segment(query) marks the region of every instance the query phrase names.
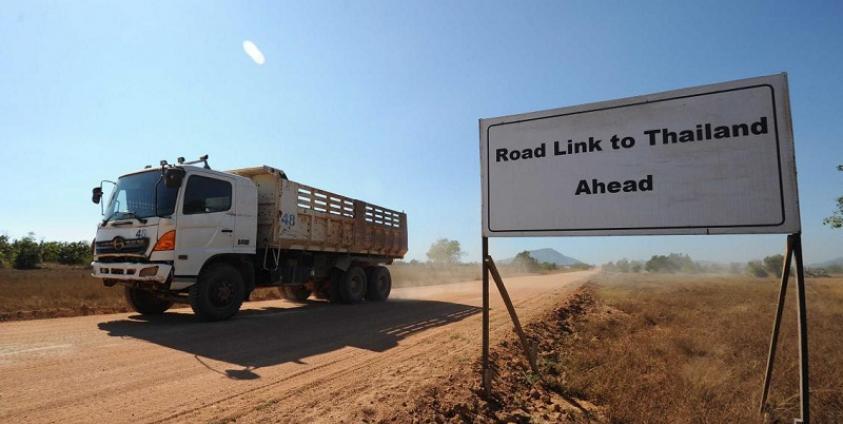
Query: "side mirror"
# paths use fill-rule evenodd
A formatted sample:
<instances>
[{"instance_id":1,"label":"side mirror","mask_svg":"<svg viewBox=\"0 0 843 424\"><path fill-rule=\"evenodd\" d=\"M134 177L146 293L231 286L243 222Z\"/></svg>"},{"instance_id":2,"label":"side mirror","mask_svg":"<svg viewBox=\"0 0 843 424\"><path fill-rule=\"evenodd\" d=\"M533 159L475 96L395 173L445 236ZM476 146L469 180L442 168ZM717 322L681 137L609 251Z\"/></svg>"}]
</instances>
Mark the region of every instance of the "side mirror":
<instances>
[{"instance_id":1,"label":"side mirror","mask_svg":"<svg viewBox=\"0 0 843 424\"><path fill-rule=\"evenodd\" d=\"M169 168L164 171L164 178L166 187L171 189L180 187L181 184L185 175L185 171L181 169L173 168Z\"/></svg>"},{"instance_id":2,"label":"side mirror","mask_svg":"<svg viewBox=\"0 0 843 424\"><path fill-rule=\"evenodd\" d=\"M103 191L101 187L94 187L92 190L92 202L95 204L99 204L101 200L103 193Z\"/></svg>"}]
</instances>

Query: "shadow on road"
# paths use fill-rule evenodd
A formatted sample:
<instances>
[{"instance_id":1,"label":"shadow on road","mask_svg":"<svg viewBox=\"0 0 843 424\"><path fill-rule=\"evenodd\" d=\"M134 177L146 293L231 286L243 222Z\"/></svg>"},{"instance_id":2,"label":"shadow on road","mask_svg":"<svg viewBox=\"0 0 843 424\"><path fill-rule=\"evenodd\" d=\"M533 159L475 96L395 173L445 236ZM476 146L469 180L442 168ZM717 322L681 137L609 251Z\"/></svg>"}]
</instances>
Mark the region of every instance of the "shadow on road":
<instances>
[{"instance_id":1,"label":"shadow on road","mask_svg":"<svg viewBox=\"0 0 843 424\"><path fill-rule=\"evenodd\" d=\"M419 300L392 300L387 302L352 305L330 305L323 302L310 302L302 306L279 307L245 310L229 321L210 323L198 322L192 314L172 313L151 317L136 315L129 318L97 324L100 329L115 337L128 337L147 341L191 354L207 368L233 379L252 379L260 377L254 371L259 368L289 362L304 363L303 358L336 350L348 346L381 352L396 346L400 339L415 333L461 320L480 311L477 307L446 302ZM201 358L208 358L242 366L241 370L216 370Z\"/></svg>"}]
</instances>

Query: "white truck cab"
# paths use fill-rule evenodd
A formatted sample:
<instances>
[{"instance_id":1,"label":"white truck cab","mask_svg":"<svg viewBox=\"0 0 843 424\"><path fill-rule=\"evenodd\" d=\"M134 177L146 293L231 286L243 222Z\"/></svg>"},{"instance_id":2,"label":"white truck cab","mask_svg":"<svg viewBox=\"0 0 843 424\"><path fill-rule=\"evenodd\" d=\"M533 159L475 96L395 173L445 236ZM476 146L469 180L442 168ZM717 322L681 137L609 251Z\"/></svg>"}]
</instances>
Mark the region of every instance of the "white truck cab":
<instances>
[{"instance_id":1,"label":"white truck cab","mask_svg":"<svg viewBox=\"0 0 843 424\"><path fill-rule=\"evenodd\" d=\"M392 283L388 271L382 265L406 253L406 224L399 224L402 214L374 207L358 201L290 182L282 171L266 166L226 172L211 170L204 155L198 161L186 162L181 157L175 165L162 161L159 168L148 167L119 177L103 210L103 219L98 226L94 246L93 276L102 279L106 286L123 285L129 304L139 312L147 314L162 313L176 302L189 303L200 318L207 320L225 319L235 314L251 291L258 285L278 285L286 298L303 302L311 293L352 303L363 299L384 300ZM100 204L103 194L102 184L93 189L93 201ZM300 203L307 192L314 196L309 205ZM380 287L367 292L367 277ZM340 208L331 209L330 198L340 201Z\"/></svg>"},{"instance_id":2,"label":"white truck cab","mask_svg":"<svg viewBox=\"0 0 843 424\"><path fill-rule=\"evenodd\" d=\"M255 185L247 178L193 166L183 166L183 183L176 187L169 187L163 182L164 174L161 169L146 169L125 175L119 178L105 210L104 218L98 227L95 244L94 276L106 279L118 276L123 280L153 281L164 284L171 280L170 289L184 289L195 283L202 266L213 255L239 253L254 254L256 243L257 194ZM173 273L176 265L179 273Z\"/></svg>"}]
</instances>

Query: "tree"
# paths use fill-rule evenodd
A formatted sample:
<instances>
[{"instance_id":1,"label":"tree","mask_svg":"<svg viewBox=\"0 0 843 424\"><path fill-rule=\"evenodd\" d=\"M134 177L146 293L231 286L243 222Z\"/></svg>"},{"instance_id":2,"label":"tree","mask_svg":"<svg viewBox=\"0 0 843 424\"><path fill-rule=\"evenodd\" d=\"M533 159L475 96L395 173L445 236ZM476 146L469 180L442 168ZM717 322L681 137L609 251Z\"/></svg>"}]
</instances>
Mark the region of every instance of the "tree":
<instances>
[{"instance_id":1,"label":"tree","mask_svg":"<svg viewBox=\"0 0 843 424\"><path fill-rule=\"evenodd\" d=\"M755 276L755 277L764 278L768 276L768 273L764 265L759 261L749 261L746 268L748 273Z\"/></svg>"},{"instance_id":2,"label":"tree","mask_svg":"<svg viewBox=\"0 0 843 424\"><path fill-rule=\"evenodd\" d=\"M843 196L837 199L836 209L831 216L824 218L823 223L835 229L843 227ZM838 171L843 171L843 165L838 165Z\"/></svg>"},{"instance_id":3,"label":"tree","mask_svg":"<svg viewBox=\"0 0 843 424\"><path fill-rule=\"evenodd\" d=\"M443 238L433 243L427 253L427 256L430 261L436 264L453 264L458 263L464 254L461 250L459 242L455 240L450 240Z\"/></svg>"},{"instance_id":4,"label":"tree","mask_svg":"<svg viewBox=\"0 0 843 424\"><path fill-rule=\"evenodd\" d=\"M64 242L60 243L56 257L56 262L67 265L81 265L90 263L92 259L92 253L91 244L83 241L77 242Z\"/></svg>"},{"instance_id":5,"label":"tree","mask_svg":"<svg viewBox=\"0 0 843 424\"><path fill-rule=\"evenodd\" d=\"M783 267L784 257L780 254L768 256L763 259L764 268L768 273L773 275L777 277L781 277Z\"/></svg>"},{"instance_id":6,"label":"tree","mask_svg":"<svg viewBox=\"0 0 843 424\"><path fill-rule=\"evenodd\" d=\"M41 258L43 262L48 263L53 263L58 262L58 256L63 244L64 243L52 241L50 242L41 241L40 246L41 254Z\"/></svg>"},{"instance_id":7,"label":"tree","mask_svg":"<svg viewBox=\"0 0 843 424\"><path fill-rule=\"evenodd\" d=\"M13 249L12 245L9 241L9 237L4 234L0 234L0 268L7 266L13 261L14 257Z\"/></svg>"},{"instance_id":8,"label":"tree","mask_svg":"<svg viewBox=\"0 0 843 424\"><path fill-rule=\"evenodd\" d=\"M645 265L645 269L649 272L676 272L672 268L669 260L667 256L661 255L653 255L651 259L647 261Z\"/></svg>"},{"instance_id":9,"label":"tree","mask_svg":"<svg viewBox=\"0 0 843 424\"><path fill-rule=\"evenodd\" d=\"M518 253L513 260L513 265L523 269L529 272L534 272L539 270L541 266L537 260L530 255L529 251L523 251Z\"/></svg>"},{"instance_id":10,"label":"tree","mask_svg":"<svg viewBox=\"0 0 843 424\"><path fill-rule=\"evenodd\" d=\"M40 245L34 241L34 234L30 233L27 237L14 241L12 247L15 252L15 256L13 266L16 269L36 269L41 262L41 252Z\"/></svg>"},{"instance_id":11,"label":"tree","mask_svg":"<svg viewBox=\"0 0 843 424\"><path fill-rule=\"evenodd\" d=\"M666 272L670 273L683 272L693 273L694 272L700 272L701 267L696 263L686 254L672 253L666 256L664 255L654 255L645 265L645 269L649 272Z\"/></svg>"}]
</instances>

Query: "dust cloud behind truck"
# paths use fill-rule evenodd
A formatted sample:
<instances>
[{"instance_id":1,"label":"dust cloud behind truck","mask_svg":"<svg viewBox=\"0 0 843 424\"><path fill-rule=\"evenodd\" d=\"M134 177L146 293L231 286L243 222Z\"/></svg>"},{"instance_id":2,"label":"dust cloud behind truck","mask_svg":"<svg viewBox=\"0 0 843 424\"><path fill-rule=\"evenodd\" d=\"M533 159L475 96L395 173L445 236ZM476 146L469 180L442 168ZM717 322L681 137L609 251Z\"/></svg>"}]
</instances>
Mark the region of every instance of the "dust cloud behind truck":
<instances>
[{"instance_id":1,"label":"dust cloud behind truck","mask_svg":"<svg viewBox=\"0 0 843 424\"><path fill-rule=\"evenodd\" d=\"M148 167L119 178L104 209L94 244L93 274L108 286L123 285L129 305L142 314L161 314L175 303L189 303L200 320L224 320L234 315L256 287L277 286L285 299L302 302L312 295L331 302L352 303L387 300L391 289L391 276L385 265L406 255L408 245L406 214L292 181L279 169L263 166L221 172L210 169L205 155L197 161L169 164L164 160L158 168ZM104 190L101 185L93 189L93 202L100 203Z\"/></svg>"}]
</instances>

